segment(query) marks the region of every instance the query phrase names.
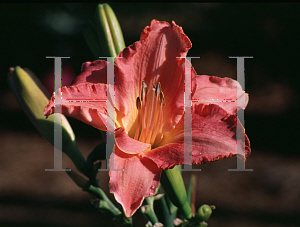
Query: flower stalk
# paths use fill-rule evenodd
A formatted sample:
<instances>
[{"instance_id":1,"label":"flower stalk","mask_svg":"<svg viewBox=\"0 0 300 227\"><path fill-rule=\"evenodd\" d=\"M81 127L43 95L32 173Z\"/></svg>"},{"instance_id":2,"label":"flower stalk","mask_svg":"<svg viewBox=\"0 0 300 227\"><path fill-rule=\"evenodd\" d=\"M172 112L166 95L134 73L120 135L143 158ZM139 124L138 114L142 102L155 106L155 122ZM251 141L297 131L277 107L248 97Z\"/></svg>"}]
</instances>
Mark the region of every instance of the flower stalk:
<instances>
[{"instance_id":1,"label":"flower stalk","mask_svg":"<svg viewBox=\"0 0 300 227\"><path fill-rule=\"evenodd\" d=\"M159 206L155 207L158 209L158 212L157 212L159 220L163 223L165 227L174 227L173 221L176 217L177 212L171 213L168 205L166 201L166 197L164 196L157 200L157 205ZM159 193L162 193L160 187L159 189ZM172 204L176 209L176 211L179 209Z\"/></svg>"},{"instance_id":2,"label":"flower stalk","mask_svg":"<svg viewBox=\"0 0 300 227\"><path fill-rule=\"evenodd\" d=\"M106 195L104 191L101 188L93 186L94 185L90 185L82 189L99 198L97 200L93 200L91 201L94 206L101 211L108 212L115 217L112 219L123 227L133 227L132 218L128 218L124 216L122 212L114 205Z\"/></svg>"},{"instance_id":3,"label":"flower stalk","mask_svg":"<svg viewBox=\"0 0 300 227\"><path fill-rule=\"evenodd\" d=\"M121 225L121 226L126 227L131 227L132 225L132 219L130 218L125 217L121 211L115 206L100 187L92 185L91 181L86 179L79 174L74 171L65 171L68 175L75 183L78 186L84 191L85 191L98 198L96 199L92 199L91 202L94 206L96 208L100 211L102 212L106 212L113 216L113 220Z\"/></svg>"},{"instance_id":4,"label":"flower stalk","mask_svg":"<svg viewBox=\"0 0 300 227\"><path fill-rule=\"evenodd\" d=\"M192 210L192 214L195 215L196 211L195 213L195 200L196 194L195 196L196 192L196 183L197 177L196 172L193 172L191 176L188 188L187 194L187 198L188 202L190 205Z\"/></svg>"},{"instance_id":5,"label":"flower stalk","mask_svg":"<svg viewBox=\"0 0 300 227\"><path fill-rule=\"evenodd\" d=\"M88 185L88 186L83 188L83 190L88 192L92 194L98 198L99 200L100 198L100 203L98 208L105 209L111 213L111 214L115 216L122 215L122 212L116 207L115 206L109 199L106 195L104 191L101 188L93 186L94 185Z\"/></svg>"},{"instance_id":6,"label":"flower stalk","mask_svg":"<svg viewBox=\"0 0 300 227\"><path fill-rule=\"evenodd\" d=\"M187 199L187 195L183 180L180 171L178 171L178 167L176 166L172 169L164 170L161 175L161 182L162 186L173 204L178 207L179 210L185 219L191 219L192 217L192 211Z\"/></svg>"},{"instance_id":7,"label":"flower stalk","mask_svg":"<svg viewBox=\"0 0 300 227\"><path fill-rule=\"evenodd\" d=\"M155 196L150 196L152 197L147 197L145 200L147 205L145 205L141 207L141 211L148 220L153 224L157 223L159 222L157 217L154 211L153 204L155 198L153 197Z\"/></svg>"}]
</instances>

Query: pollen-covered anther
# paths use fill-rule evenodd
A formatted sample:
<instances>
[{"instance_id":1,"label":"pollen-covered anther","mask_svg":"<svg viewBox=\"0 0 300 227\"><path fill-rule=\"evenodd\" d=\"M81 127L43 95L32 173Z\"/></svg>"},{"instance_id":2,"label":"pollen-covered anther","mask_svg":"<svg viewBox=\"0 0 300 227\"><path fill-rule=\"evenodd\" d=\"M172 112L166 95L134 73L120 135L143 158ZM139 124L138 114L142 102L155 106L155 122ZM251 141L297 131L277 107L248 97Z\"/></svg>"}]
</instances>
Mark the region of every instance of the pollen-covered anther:
<instances>
[{"instance_id":1,"label":"pollen-covered anther","mask_svg":"<svg viewBox=\"0 0 300 227\"><path fill-rule=\"evenodd\" d=\"M163 106L167 105L165 103L165 101L164 96L162 91L160 94L160 100Z\"/></svg>"},{"instance_id":2,"label":"pollen-covered anther","mask_svg":"<svg viewBox=\"0 0 300 227\"><path fill-rule=\"evenodd\" d=\"M140 117L141 113L141 102L140 97L137 97L136 102L136 106L138 110L138 117L137 122L138 120L137 125L137 126L134 139L137 140L139 135L140 127L140 121L141 115Z\"/></svg>"},{"instance_id":3,"label":"pollen-covered anther","mask_svg":"<svg viewBox=\"0 0 300 227\"><path fill-rule=\"evenodd\" d=\"M163 113L162 108L165 104L160 82L156 86L154 82L152 85L152 89L148 90L147 82L143 81L141 91L141 97L137 97L136 104L138 111L137 122L137 126L134 139L138 140L142 142L149 143L152 145L155 141L157 134L161 131L163 118L162 117Z\"/></svg>"},{"instance_id":4,"label":"pollen-covered anther","mask_svg":"<svg viewBox=\"0 0 300 227\"><path fill-rule=\"evenodd\" d=\"M147 92L147 85L145 81L142 82L141 97L141 101L145 101L146 96Z\"/></svg>"},{"instance_id":5,"label":"pollen-covered anther","mask_svg":"<svg viewBox=\"0 0 300 227\"><path fill-rule=\"evenodd\" d=\"M159 82L158 85L157 85L155 93L156 93L156 97L159 97L161 93L161 86Z\"/></svg>"},{"instance_id":6,"label":"pollen-covered anther","mask_svg":"<svg viewBox=\"0 0 300 227\"><path fill-rule=\"evenodd\" d=\"M139 97L137 97L136 104L138 110L142 109L141 108L141 102Z\"/></svg>"}]
</instances>

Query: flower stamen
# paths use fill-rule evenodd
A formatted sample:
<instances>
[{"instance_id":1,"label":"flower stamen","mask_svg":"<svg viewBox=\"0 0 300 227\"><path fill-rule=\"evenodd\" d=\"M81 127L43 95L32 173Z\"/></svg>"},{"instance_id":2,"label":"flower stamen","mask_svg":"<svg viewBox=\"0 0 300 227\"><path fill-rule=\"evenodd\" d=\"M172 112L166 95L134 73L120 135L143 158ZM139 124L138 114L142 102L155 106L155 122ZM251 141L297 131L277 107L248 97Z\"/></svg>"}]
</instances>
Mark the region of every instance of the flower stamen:
<instances>
[{"instance_id":1,"label":"flower stamen","mask_svg":"<svg viewBox=\"0 0 300 227\"><path fill-rule=\"evenodd\" d=\"M145 142L150 144L151 136L154 126L154 124L158 124L157 123L155 120L157 114L156 112L159 96L157 95L157 91L161 92L160 91L160 84L159 82L156 88L154 82L153 85L153 89L152 102L150 114L148 117L147 130L147 138Z\"/></svg>"},{"instance_id":2,"label":"flower stamen","mask_svg":"<svg viewBox=\"0 0 300 227\"><path fill-rule=\"evenodd\" d=\"M154 83L152 89L148 91L148 87L145 81L143 81L142 86L141 93L141 97L138 96L136 106L137 104L138 114L137 125L135 134L134 139L138 140L142 142L153 144L155 141L156 137L161 130L162 126L163 114L162 107L165 106L165 102L160 83L158 83L156 87Z\"/></svg>"},{"instance_id":3,"label":"flower stamen","mask_svg":"<svg viewBox=\"0 0 300 227\"><path fill-rule=\"evenodd\" d=\"M140 117L141 113L141 102L139 97L137 97L136 104L138 111L138 119L137 126L134 139L137 140L139 135L140 127L141 115Z\"/></svg>"}]
</instances>

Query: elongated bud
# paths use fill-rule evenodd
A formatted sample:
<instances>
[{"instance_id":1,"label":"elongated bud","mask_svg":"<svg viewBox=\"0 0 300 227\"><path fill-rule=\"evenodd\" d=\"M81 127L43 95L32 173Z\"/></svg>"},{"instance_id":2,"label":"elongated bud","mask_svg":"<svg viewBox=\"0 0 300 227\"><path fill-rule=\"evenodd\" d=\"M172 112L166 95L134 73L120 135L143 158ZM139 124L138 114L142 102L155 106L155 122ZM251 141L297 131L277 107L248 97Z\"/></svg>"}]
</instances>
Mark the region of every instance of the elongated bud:
<instances>
[{"instance_id":1,"label":"elongated bud","mask_svg":"<svg viewBox=\"0 0 300 227\"><path fill-rule=\"evenodd\" d=\"M54 144L54 115L49 116L46 120L43 114L45 106L48 104L48 100L47 95L45 89L39 80L35 76L31 71L29 75L25 70L18 66L14 68L11 68L8 77L8 81L13 92L18 102L28 117L37 129L50 143ZM78 169L79 170L84 173L86 170L86 163L84 158L78 148L73 131L67 119L62 114L61 118L62 122L62 126L60 124L57 126L62 127L62 137L63 150L72 160Z\"/></svg>"},{"instance_id":2,"label":"elongated bud","mask_svg":"<svg viewBox=\"0 0 300 227\"><path fill-rule=\"evenodd\" d=\"M101 52L104 57L108 57L109 56L114 57L117 55L116 52L114 45L113 40L109 26L109 25L106 14L104 8L103 4L99 4L96 10L95 19L96 26L96 30L98 38L101 48L102 52Z\"/></svg>"},{"instance_id":3,"label":"elongated bud","mask_svg":"<svg viewBox=\"0 0 300 227\"><path fill-rule=\"evenodd\" d=\"M114 12L110 6L108 5L110 4L105 3L104 6L110 28L113 40L116 52L118 54L125 48L125 44L122 31L120 25L116 16Z\"/></svg>"},{"instance_id":4,"label":"elongated bud","mask_svg":"<svg viewBox=\"0 0 300 227\"><path fill-rule=\"evenodd\" d=\"M166 193L170 199L173 204L178 207L179 210L185 219L191 219L192 217L192 213L191 208L187 200L187 195L185 187L180 171L176 170L179 168L176 166L172 169L164 170L161 175L161 183Z\"/></svg>"},{"instance_id":5,"label":"elongated bud","mask_svg":"<svg viewBox=\"0 0 300 227\"><path fill-rule=\"evenodd\" d=\"M97 59L98 58L101 56L101 49L97 34L96 29L96 27L94 23L90 21L88 21L82 25L82 31L86 42L89 48Z\"/></svg>"},{"instance_id":6,"label":"elongated bud","mask_svg":"<svg viewBox=\"0 0 300 227\"><path fill-rule=\"evenodd\" d=\"M212 208L208 205L205 204L203 205L198 209L196 214L195 217L197 219L200 221L205 221L209 218L212 213Z\"/></svg>"},{"instance_id":7,"label":"elongated bud","mask_svg":"<svg viewBox=\"0 0 300 227\"><path fill-rule=\"evenodd\" d=\"M96 26L96 30L101 47L103 50L102 55L107 56L115 57L116 56L125 48L125 44L121 28L120 27L119 23L113 11L109 5L105 3L106 4L99 4L96 10L95 19Z\"/></svg>"}]
</instances>

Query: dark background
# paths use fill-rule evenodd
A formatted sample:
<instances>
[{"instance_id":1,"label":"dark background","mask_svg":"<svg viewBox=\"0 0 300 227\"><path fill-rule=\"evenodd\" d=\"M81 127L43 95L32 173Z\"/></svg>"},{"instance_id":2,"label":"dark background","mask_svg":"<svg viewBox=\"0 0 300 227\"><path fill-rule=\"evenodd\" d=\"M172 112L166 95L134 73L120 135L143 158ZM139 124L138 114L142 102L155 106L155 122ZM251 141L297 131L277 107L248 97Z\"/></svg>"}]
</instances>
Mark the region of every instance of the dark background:
<instances>
[{"instance_id":1,"label":"dark background","mask_svg":"<svg viewBox=\"0 0 300 227\"><path fill-rule=\"evenodd\" d=\"M154 19L177 22L194 44L187 56L202 56L193 60L193 66L199 75L205 74L236 79L236 60L227 56L253 56L253 59L245 59L246 92L251 96L245 112L246 132L250 139L252 152L246 163L246 168L254 169L254 172L228 172L227 169L235 168L236 162L235 158L209 163L199 167L203 170L198 173L196 207L204 203L216 205L217 208L208 222L210 226L267 227L300 226L300 201L299 184L300 180L299 147L296 143L299 139L299 41L300 5L296 3L250 4L191 3L163 4L110 3L119 20L127 46L138 40L142 30ZM47 86L51 86L54 64L52 59L46 59L45 56L71 56L63 61L63 76L67 74L71 78L79 74L82 62L95 60L84 40L81 30L81 24L88 20L94 20L94 14L97 4L0 4L0 24L1 28L0 95L0 226L108 226L109 220L106 216L94 210L89 201L90 197L73 183L64 172L45 172L44 169L53 168L53 148L37 131L22 112L9 89L7 82L8 67L19 65L31 69ZM99 131L69 117L77 138L78 144L85 156L98 144L101 138ZM108 173L100 173L99 177L101 186L108 192ZM146 222L138 211L135 220L142 226ZM63 167L74 167L68 158L63 156ZM187 184L190 173L184 173Z\"/></svg>"}]
</instances>

